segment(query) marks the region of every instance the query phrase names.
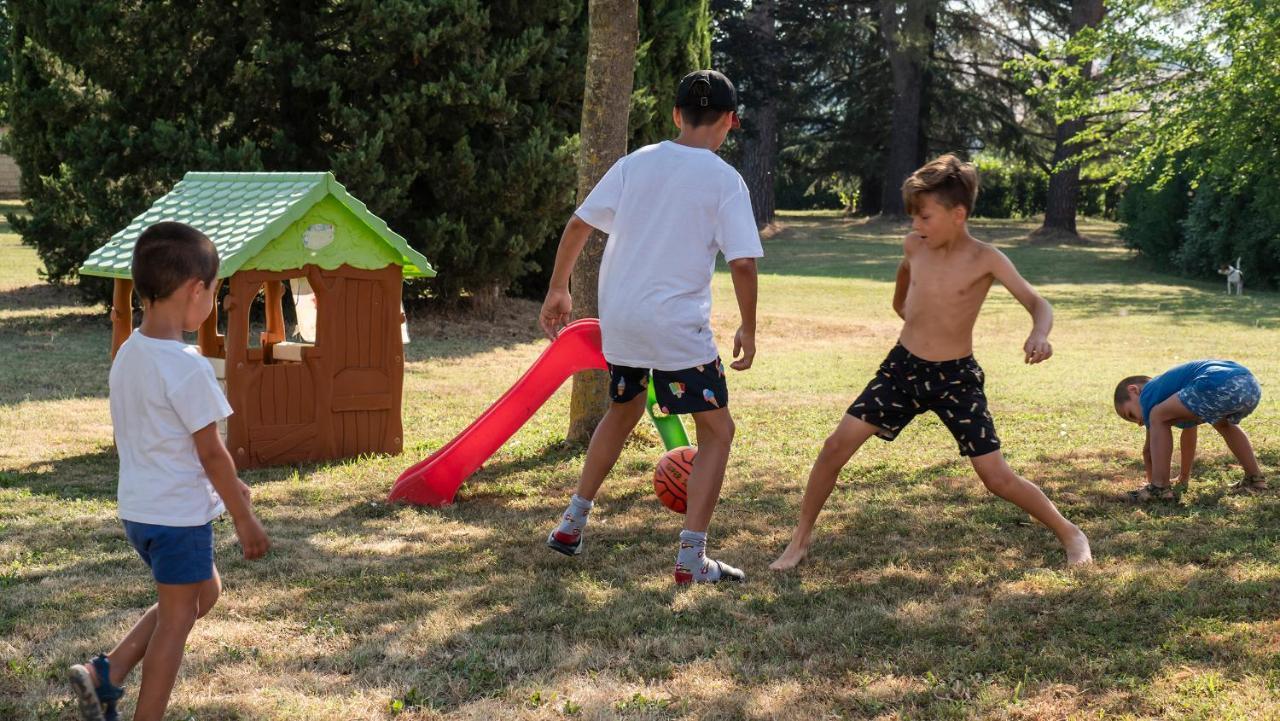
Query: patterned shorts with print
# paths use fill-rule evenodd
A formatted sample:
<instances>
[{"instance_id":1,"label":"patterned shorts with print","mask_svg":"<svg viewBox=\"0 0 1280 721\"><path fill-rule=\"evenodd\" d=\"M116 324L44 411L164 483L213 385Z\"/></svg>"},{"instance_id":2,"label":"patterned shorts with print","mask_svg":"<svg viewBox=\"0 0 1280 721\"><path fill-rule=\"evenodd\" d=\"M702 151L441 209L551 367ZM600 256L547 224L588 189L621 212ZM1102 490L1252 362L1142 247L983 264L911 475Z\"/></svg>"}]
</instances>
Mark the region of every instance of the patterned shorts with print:
<instances>
[{"instance_id":1,"label":"patterned shorts with print","mask_svg":"<svg viewBox=\"0 0 1280 721\"><path fill-rule=\"evenodd\" d=\"M1236 425L1255 410L1261 399L1261 388L1256 376L1241 366L1239 372L1223 374L1219 373L1196 379L1178 392L1179 399L1186 407L1207 423L1213 424L1223 420Z\"/></svg>"},{"instance_id":2,"label":"patterned shorts with print","mask_svg":"<svg viewBox=\"0 0 1280 721\"><path fill-rule=\"evenodd\" d=\"M929 361L915 356L899 343L890 352L869 384L848 409L848 414L878 427L880 438L891 441L918 415L930 411L935 412L955 438L962 456L981 456L998 450L1000 445L985 397L983 371L972 356L946 361Z\"/></svg>"},{"instance_id":3,"label":"patterned shorts with print","mask_svg":"<svg viewBox=\"0 0 1280 721\"><path fill-rule=\"evenodd\" d=\"M713 362L681 370L667 371L608 364L610 376L610 398L617 403L625 403L635 398L638 393L647 392L651 372L658 409L664 414L685 414L711 411L728 406L728 392L724 369L719 356Z\"/></svg>"}]
</instances>

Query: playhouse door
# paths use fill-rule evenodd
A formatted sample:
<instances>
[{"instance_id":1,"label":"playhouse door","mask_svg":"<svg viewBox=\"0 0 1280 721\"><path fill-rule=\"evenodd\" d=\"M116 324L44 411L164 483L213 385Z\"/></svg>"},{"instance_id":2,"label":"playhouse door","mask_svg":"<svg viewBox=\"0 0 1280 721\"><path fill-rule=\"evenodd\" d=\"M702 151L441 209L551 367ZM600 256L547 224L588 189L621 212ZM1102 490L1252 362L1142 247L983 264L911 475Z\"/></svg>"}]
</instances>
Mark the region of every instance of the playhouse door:
<instances>
[{"instance_id":1,"label":"playhouse door","mask_svg":"<svg viewBox=\"0 0 1280 721\"><path fill-rule=\"evenodd\" d=\"M285 364L256 364L249 373L249 403L246 409L249 440L249 452L253 465L260 466L284 464L317 459L320 451L315 420L314 386L312 368L306 363L289 363Z\"/></svg>"},{"instance_id":2,"label":"playhouse door","mask_svg":"<svg viewBox=\"0 0 1280 721\"><path fill-rule=\"evenodd\" d=\"M337 308L322 309L321 313L335 312L334 324L339 330L339 343L333 349L332 431L333 443L339 457L364 453L397 453L401 450L400 397L402 386L403 361L399 325L399 303L400 281L399 267L392 272L367 271L354 277L349 275L341 280L341 290L335 297Z\"/></svg>"}]
</instances>

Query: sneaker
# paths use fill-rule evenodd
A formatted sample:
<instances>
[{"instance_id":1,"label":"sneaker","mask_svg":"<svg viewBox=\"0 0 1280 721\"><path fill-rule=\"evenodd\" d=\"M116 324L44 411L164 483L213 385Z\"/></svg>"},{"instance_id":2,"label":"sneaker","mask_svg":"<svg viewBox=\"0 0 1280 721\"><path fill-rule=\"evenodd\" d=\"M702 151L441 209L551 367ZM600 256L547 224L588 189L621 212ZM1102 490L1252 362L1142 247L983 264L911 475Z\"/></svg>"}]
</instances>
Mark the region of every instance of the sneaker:
<instances>
[{"instance_id":1,"label":"sneaker","mask_svg":"<svg viewBox=\"0 0 1280 721\"><path fill-rule=\"evenodd\" d=\"M697 581L701 583L738 582L745 582L745 573L739 569L717 560L708 559L707 563L716 565L721 573L715 581ZM694 582L694 573L678 569L674 573L676 585L686 585Z\"/></svg>"},{"instance_id":2,"label":"sneaker","mask_svg":"<svg viewBox=\"0 0 1280 721\"><path fill-rule=\"evenodd\" d=\"M545 544L552 549L567 556L571 556L581 555L583 548L582 535L570 536L566 534L562 534L557 531L553 530L549 535Z\"/></svg>"}]
</instances>

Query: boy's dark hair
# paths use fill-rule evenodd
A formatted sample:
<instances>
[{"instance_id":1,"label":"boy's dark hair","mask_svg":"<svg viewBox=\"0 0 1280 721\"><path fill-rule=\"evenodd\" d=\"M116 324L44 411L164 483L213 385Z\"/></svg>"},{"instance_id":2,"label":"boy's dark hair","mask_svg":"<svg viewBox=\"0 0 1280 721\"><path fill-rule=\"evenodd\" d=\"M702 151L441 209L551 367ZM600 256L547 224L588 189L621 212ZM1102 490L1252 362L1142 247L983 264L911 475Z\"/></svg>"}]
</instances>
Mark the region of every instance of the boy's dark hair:
<instances>
[{"instance_id":1,"label":"boy's dark hair","mask_svg":"<svg viewBox=\"0 0 1280 721\"><path fill-rule=\"evenodd\" d=\"M1136 385L1140 388L1150 381L1152 377L1145 375L1133 375L1125 378L1118 383L1115 389L1114 396L1114 405L1119 406L1128 400L1128 386L1132 385Z\"/></svg>"},{"instance_id":2,"label":"boy's dark hair","mask_svg":"<svg viewBox=\"0 0 1280 721\"><path fill-rule=\"evenodd\" d=\"M132 257L132 275L137 293L143 300L154 302L169 296L184 283L194 278L199 279L207 286L213 282L218 272L219 260L216 247L204 234L187 224L171 221L163 221L151 225L142 232L136 242Z\"/></svg>"},{"instance_id":3,"label":"boy's dark hair","mask_svg":"<svg viewBox=\"0 0 1280 721\"><path fill-rule=\"evenodd\" d=\"M979 187L979 179L976 169L972 164L963 162L953 154L946 154L928 163L911 174L902 185L902 194L905 207L909 214L917 213L920 196L931 195L939 202L949 208L959 205L965 207L968 216L972 214Z\"/></svg>"},{"instance_id":4,"label":"boy's dark hair","mask_svg":"<svg viewBox=\"0 0 1280 721\"><path fill-rule=\"evenodd\" d=\"M683 126L693 128L715 124L725 115L733 111L715 108L692 106L679 107Z\"/></svg>"}]
</instances>

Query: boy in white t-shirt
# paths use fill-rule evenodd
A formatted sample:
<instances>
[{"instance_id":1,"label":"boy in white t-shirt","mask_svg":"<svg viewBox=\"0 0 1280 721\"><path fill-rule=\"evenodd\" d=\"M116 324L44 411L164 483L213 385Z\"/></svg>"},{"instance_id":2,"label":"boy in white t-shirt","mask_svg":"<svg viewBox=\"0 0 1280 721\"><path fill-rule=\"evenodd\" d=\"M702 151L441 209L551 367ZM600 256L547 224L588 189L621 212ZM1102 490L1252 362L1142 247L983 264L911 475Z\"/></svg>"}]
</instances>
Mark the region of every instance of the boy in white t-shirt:
<instances>
[{"instance_id":1,"label":"boy in white t-shirt","mask_svg":"<svg viewBox=\"0 0 1280 721\"><path fill-rule=\"evenodd\" d=\"M82 719L113 721L118 715L116 705L124 690L119 686L140 660L144 662L134 721L162 720L180 666L187 637L196 620L206 614L220 595L221 583L214 561L212 520L229 510L246 560L262 557L270 546L267 535L251 509L249 488L238 479L233 461L218 432L217 422L232 413L209 364L195 348L184 342L183 331L195 331L212 310L219 259L213 243L199 231L180 222L159 222L142 231L133 253L132 275L144 309L143 321L116 353L109 376L109 401L120 466L117 508L129 541L152 570L158 599L111 652L69 670Z\"/></svg>"},{"instance_id":2,"label":"boy in white t-shirt","mask_svg":"<svg viewBox=\"0 0 1280 721\"><path fill-rule=\"evenodd\" d=\"M717 254L722 252L730 268L742 321L734 340L734 370L749 369L755 355L756 259L763 254L747 188L740 175L715 154L731 129L738 127L736 89L723 74L705 69L688 74L679 84L673 118L680 131L678 138L642 148L617 161L594 188L564 229L539 323L551 339L571 318L572 303L568 288L571 271L593 228L608 234L599 274L599 311L604 354L609 366L611 406L592 436L577 490L558 527L548 536L548 547L570 556L582 552L582 534L597 491L620 454L624 442L645 411L650 373L662 412L693 414L699 448L688 484L688 506L674 573L677 584L745 579L742 571L705 556L706 532L718 498L734 432L725 376L710 327L711 281Z\"/></svg>"}]
</instances>

